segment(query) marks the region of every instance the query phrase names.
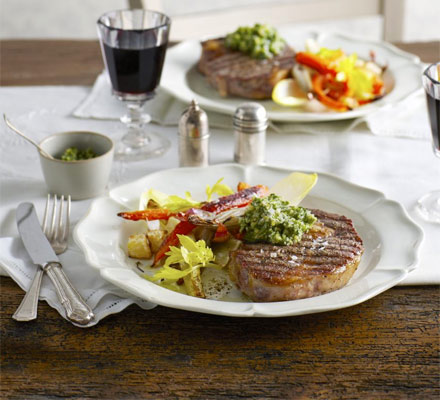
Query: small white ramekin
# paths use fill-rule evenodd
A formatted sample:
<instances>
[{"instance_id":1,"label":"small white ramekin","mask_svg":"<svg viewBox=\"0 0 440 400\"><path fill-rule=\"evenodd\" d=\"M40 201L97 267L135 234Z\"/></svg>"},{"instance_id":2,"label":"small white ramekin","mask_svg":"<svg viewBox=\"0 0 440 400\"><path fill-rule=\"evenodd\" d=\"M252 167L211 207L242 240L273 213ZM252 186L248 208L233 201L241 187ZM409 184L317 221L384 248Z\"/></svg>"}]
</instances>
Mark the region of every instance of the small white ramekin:
<instances>
[{"instance_id":1,"label":"small white ramekin","mask_svg":"<svg viewBox=\"0 0 440 400\"><path fill-rule=\"evenodd\" d=\"M86 199L98 196L104 193L109 179L112 165L114 150L114 143L110 138L104 135L97 133L84 131L69 132L57 133L49 136L40 142L40 146L50 155L56 159L51 159L40 152L40 160L45 180L49 193L60 195L71 195L72 200L77 200ZM71 161L64 161L60 159L65 150L70 147L85 148L91 148L97 155L97 157L85 160Z\"/></svg>"}]
</instances>

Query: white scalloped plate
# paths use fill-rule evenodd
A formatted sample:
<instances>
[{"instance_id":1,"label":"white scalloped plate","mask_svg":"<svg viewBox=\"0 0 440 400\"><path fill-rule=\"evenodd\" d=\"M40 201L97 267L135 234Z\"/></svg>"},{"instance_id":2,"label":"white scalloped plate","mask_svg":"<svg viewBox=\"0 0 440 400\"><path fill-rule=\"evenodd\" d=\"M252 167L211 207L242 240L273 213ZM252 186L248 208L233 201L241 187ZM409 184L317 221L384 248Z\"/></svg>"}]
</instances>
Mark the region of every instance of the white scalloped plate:
<instances>
[{"instance_id":1,"label":"white scalloped plate","mask_svg":"<svg viewBox=\"0 0 440 400\"><path fill-rule=\"evenodd\" d=\"M299 121L306 122L327 121L349 119L364 116L383 107L392 105L406 98L421 88L421 78L422 68L418 57L402 51L389 43L372 41L355 38L335 33L319 33L309 30L290 28L280 28L279 32L296 51L303 50L306 38L315 38L322 46L330 48L340 48L349 54L356 52L360 58L368 59L371 51L375 53L377 62L382 65L388 65L388 69L385 75L385 84L388 94L381 99L353 110L345 112L336 112L332 111L316 113L280 106L270 100L259 101L267 110L269 119L276 121ZM161 81L161 87L183 102L188 103L193 99L197 99L202 108L232 115L236 109L246 99L235 97L221 97L218 93L195 68L201 53L200 41L184 41L168 50Z\"/></svg>"},{"instance_id":2,"label":"white scalloped plate","mask_svg":"<svg viewBox=\"0 0 440 400\"><path fill-rule=\"evenodd\" d=\"M400 282L417 266L419 249L423 238L423 232L409 217L400 203L386 199L382 193L353 184L331 175L320 172L318 182L304 201L303 205L345 215L353 220L355 227L364 243L365 251L358 269L348 284L342 289L316 297L292 301L265 303L211 300L192 297L167 290L140 277L126 255L125 248L128 235L139 229L142 222L130 222L121 220L116 214L125 209L136 209L140 193L150 187L169 193L182 195L189 190L195 198L204 199L205 184L211 184L221 177L233 188L238 181L271 186L292 171L285 169L264 166L246 167L234 164L225 164L202 168L189 168L171 169L158 172L112 190L109 197L103 197L95 200L85 217L79 222L74 232L75 241L84 252L88 263L99 270L103 278L133 294L153 303L175 308L220 315L248 317L274 317L300 315L338 309L358 304L384 291Z\"/></svg>"}]
</instances>

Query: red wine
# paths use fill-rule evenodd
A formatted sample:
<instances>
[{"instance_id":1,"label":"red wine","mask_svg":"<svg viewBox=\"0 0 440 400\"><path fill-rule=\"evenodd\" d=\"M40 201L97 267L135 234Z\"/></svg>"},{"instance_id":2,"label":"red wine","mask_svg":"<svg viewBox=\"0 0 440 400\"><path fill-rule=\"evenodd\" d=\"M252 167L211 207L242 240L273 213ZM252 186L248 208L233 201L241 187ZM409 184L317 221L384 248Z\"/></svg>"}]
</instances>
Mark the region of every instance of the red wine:
<instances>
[{"instance_id":1,"label":"red wine","mask_svg":"<svg viewBox=\"0 0 440 400\"><path fill-rule=\"evenodd\" d=\"M427 93L427 98L428 110L431 127L434 145L435 149L440 150L440 99L437 99L428 94Z\"/></svg>"},{"instance_id":2,"label":"red wine","mask_svg":"<svg viewBox=\"0 0 440 400\"><path fill-rule=\"evenodd\" d=\"M113 88L116 92L137 94L153 92L159 84L166 51L166 44L160 46L137 50L131 49L123 49L111 47L103 43L107 67Z\"/></svg>"}]
</instances>

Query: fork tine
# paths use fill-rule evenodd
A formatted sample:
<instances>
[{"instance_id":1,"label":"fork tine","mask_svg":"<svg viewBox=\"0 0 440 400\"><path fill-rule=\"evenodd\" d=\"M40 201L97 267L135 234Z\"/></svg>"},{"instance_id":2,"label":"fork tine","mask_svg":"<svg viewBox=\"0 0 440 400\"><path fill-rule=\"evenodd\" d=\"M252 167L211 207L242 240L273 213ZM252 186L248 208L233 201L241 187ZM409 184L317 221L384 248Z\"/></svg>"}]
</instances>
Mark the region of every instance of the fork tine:
<instances>
[{"instance_id":1,"label":"fork tine","mask_svg":"<svg viewBox=\"0 0 440 400\"><path fill-rule=\"evenodd\" d=\"M51 225L48 239L51 241L55 238L55 230L57 207L57 197L58 196L54 195L53 202L52 214L51 219Z\"/></svg>"},{"instance_id":2,"label":"fork tine","mask_svg":"<svg viewBox=\"0 0 440 400\"><path fill-rule=\"evenodd\" d=\"M49 193L47 197L46 203L43 220L42 226L42 230L45 235L48 236L49 233L48 228L48 212L49 208L50 200L51 195Z\"/></svg>"},{"instance_id":3,"label":"fork tine","mask_svg":"<svg viewBox=\"0 0 440 400\"><path fill-rule=\"evenodd\" d=\"M62 195L59 202L59 206L57 222L56 227L55 225L55 230L53 238L56 240L62 240L62 236L64 231L63 226L63 221L62 216L63 218L64 199L64 195Z\"/></svg>"},{"instance_id":4,"label":"fork tine","mask_svg":"<svg viewBox=\"0 0 440 400\"><path fill-rule=\"evenodd\" d=\"M62 239L63 241L67 241L69 231L70 221L70 217L71 201L71 197L72 196L68 195L67 200L67 206L66 215L65 219L66 219L64 226L63 234Z\"/></svg>"}]
</instances>

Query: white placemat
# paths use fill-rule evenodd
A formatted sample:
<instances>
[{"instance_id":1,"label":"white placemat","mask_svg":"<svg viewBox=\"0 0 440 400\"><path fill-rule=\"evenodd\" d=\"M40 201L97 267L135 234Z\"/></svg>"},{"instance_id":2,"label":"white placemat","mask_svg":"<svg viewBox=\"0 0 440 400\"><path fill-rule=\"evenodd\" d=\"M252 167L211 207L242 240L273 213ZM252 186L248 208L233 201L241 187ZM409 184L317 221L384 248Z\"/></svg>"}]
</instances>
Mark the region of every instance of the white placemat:
<instances>
[{"instance_id":1,"label":"white placemat","mask_svg":"<svg viewBox=\"0 0 440 400\"><path fill-rule=\"evenodd\" d=\"M425 238L421 251L420 266L404 281L402 285L440 284L440 254L438 247L440 236L440 226L424 222L414 208L417 199L426 192L440 187L440 163L433 155L430 140L412 140L405 138L372 135L365 125L356 126L356 131L344 132L332 131L332 124L326 130L315 134L287 132L269 133L267 137L267 163L296 170L324 171L332 173L352 182L384 192L387 197L402 203L412 217L424 230ZM27 288L34 268L31 264L25 267L16 260L26 260L26 254L21 253L15 221L15 209L21 201L33 202L41 219L44 209L46 190L36 150L24 140L8 130L2 121L0 125L0 236L16 239L1 239L2 262L16 271L13 276L22 288ZM90 93L90 88L74 86L46 86L42 87L0 87L0 107L16 125L37 141L51 133L73 130L87 130L98 131L118 140L124 132L122 125L114 120L82 119L71 116L73 111ZM132 303L139 304L137 300L130 297L121 297L126 301L118 303L120 308L110 305L121 299L119 290L110 286L91 269L84 264L72 240L68 251L61 258L70 277L74 279L79 270L73 266L80 264L86 277L90 274L94 287L77 287L85 296L89 296L91 289L102 288L100 293L91 297L98 310L99 319ZM114 162L109 188L114 187L158 170L178 167L177 146L177 130L175 126L152 125L152 129L169 138L172 144L171 148L163 157L132 163ZM221 129L213 128L210 143L212 164L231 162L233 158L233 137L231 128ZM72 210L72 229L89 207L91 200L73 202ZM42 293L49 299L50 283L45 280ZM423 117L427 113L425 108L418 117ZM54 299L51 305L56 308Z\"/></svg>"},{"instance_id":2,"label":"white placemat","mask_svg":"<svg viewBox=\"0 0 440 400\"><path fill-rule=\"evenodd\" d=\"M396 105L390 105L366 117L353 120L345 120L329 122L305 123L290 123L270 122L270 129L275 132L304 133L316 134L331 132L347 132L359 125L366 124L368 128L374 135L404 137L419 139L429 139L429 122L425 110L425 96L423 90L422 90ZM74 110L72 115L79 118L89 118L105 120L117 120L126 113L126 106L111 95L111 86L107 73L103 72L97 78L90 93L84 98ZM181 114L188 106L159 88L156 97L145 104L145 111L151 115L153 122L165 126L177 126ZM229 129L232 125L232 116L208 111L209 122L211 127Z\"/></svg>"}]
</instances>

